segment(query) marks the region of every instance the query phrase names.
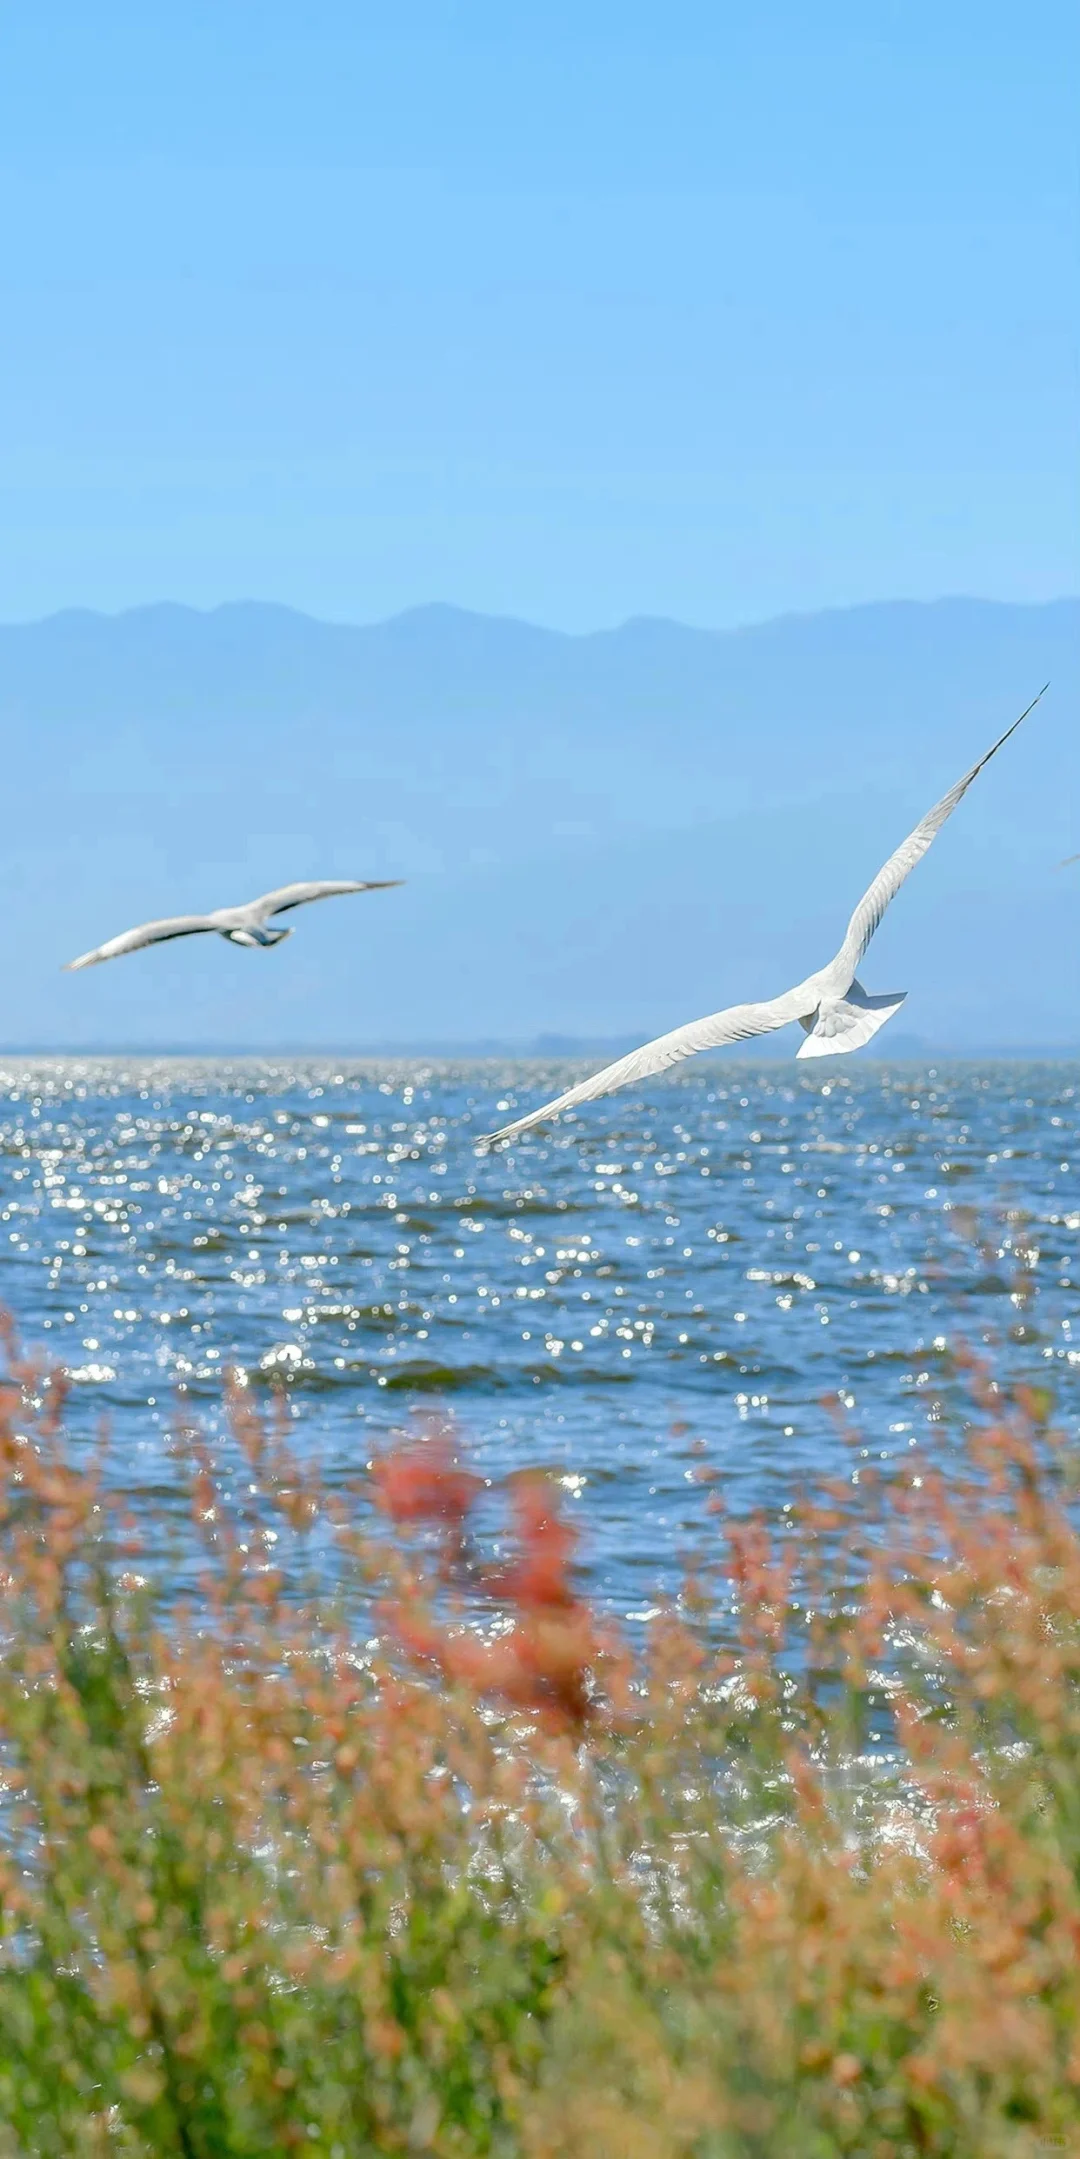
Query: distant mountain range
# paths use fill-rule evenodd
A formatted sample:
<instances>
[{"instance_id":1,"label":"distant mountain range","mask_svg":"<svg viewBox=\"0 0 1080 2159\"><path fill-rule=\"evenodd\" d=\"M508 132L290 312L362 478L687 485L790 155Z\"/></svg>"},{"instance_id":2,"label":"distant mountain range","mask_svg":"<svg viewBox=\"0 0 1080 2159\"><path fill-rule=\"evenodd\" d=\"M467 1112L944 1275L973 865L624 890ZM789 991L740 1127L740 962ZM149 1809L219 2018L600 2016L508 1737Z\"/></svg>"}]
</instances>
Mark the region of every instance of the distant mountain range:
<instances>
[{"instance_id":1,"label":"distant mountain range","mask_svg":"<svg viewBox=\"0 0 1080 2159\"><path fill-rule=\"evenodd\" d=\"M369 628L325 624L277 607L243 604L206 613L165 605L110 618L75 611L0 631L0 705L6 804L0 871L0 1043L74 1048L304 1045L316 1049L520 1043L545 1049L636 1037L795 980L834 951L854 900L899 837L1049 678L1051 693L969 797L883 923L863 971L868 988L911 990L893 1046L945 1051L1080 1046L1080 866L1057 868L1080 844L1080 601L1026 607L952 600L868 606L717 634L652 619L577 638L435 606ZM69 978L61 961L143 917L222 903L306 875L405 876L402 891L329 903L294 917L297 936L275 952L249 953L206 939L177 943Z\"/></svg>"}]
</instances>

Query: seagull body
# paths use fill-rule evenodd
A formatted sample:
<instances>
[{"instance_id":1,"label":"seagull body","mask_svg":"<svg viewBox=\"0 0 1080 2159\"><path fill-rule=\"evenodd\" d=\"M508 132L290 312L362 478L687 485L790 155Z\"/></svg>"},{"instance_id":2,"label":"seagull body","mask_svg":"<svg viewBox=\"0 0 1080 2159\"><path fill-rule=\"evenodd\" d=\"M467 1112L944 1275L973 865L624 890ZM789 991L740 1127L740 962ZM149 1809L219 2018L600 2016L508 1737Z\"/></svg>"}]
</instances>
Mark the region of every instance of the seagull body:
<instances>
[{"instance_id":1,"label":"seagull body","mask_svg":"<svg viewBox=\"0 0 1080 2159\"><path fill-rule=\"evenodd\" d=\"M388 888L401 880L377 881L316 880L289 884L236 907L219 909L210 913L186 915L152 921L122 933L67 964L68 970L78 970L150 945L188 935L214 932L237 946L267 948L279 943L292 934L291 927L271 927L271 918L308 902L335 896Z\"/></svg>"},{"instance_id":2,"label":"seagull body","mask_svg":"<svg viewBox=\"0 0 1080 2159\"><path fill-rule=\"evenodd\" d=\"M807 1034L797 1053L800 1058L831 1056L862 1047L904 1003L907 992L868 996L855 973L889 904L976 777L1033 708L1038 698L927 814L890 857L858 903L838 952L827 965L782 995L767 1001L735 1005L664 1034L478 1143L485 1148L514 1137L545 1119L664 1071L693 1054L766 1034L797 1021Z\"/></svg>"}]
</instances>

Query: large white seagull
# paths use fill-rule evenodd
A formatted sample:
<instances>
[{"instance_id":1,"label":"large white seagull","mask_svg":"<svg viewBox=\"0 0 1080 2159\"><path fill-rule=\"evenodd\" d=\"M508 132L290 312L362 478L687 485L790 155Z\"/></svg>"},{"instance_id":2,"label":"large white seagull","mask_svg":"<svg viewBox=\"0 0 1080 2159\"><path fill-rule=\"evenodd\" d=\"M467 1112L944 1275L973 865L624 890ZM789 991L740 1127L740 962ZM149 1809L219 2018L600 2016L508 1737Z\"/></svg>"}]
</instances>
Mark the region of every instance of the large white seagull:
<instances>
[{"instance_id":1,"label":"large white seagull","mask_svg":"<svg viewBox=\"0 0 1080 2159\"><path fill-rule=\"evenodd\" d=\"M767 1001L736 1005L663 1034L538 1108L479 1141L484 1148L505 1141L566 1110L652 1076L697 1053L761 1035L797 1021L807 1034L797 1053L800 1058L837 1055L863 1046L904 1002L907 992L867 995L855 973L888 906L978 774L1026 718L1046 689L1038 696L974 766L933 807L887 861L857 905L838 953L826 966L780 996Z\"/></svg>"}]
</instances>

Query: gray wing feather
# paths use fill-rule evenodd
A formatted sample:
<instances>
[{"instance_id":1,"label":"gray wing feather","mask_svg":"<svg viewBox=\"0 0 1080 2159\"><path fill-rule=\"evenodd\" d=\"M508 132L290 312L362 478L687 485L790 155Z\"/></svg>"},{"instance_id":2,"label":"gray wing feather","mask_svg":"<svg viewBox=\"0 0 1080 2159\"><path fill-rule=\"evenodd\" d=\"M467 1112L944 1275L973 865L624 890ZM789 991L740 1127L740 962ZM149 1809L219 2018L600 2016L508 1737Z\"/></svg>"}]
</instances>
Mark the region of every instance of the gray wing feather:
<instances>
[{"instance_id":1,"label":"gray wing feather","mask_svg":"<svg viewBox=\"0 0 1080 2159\"><path fill-rule=\"evenodd\" d=\"M974 780L1037 704L1049 685L1045 685L1034 700L983 756L933 807L889 858L859 902L850 920L838 960L855 972L888 906L914 867L925 853Z\"/></svg>"},{"instance_id":2,"label":"gray wing feather","mask_svg":"<svg viewBox=\"0 0 1080 2159\"><path fill-rule=\"evenodd\" d=\"M379 889L387 889L403 880L365 881L339 880L311 880L291 883L268 893L251 903L251 912L262 920L306 903L326 898Z\"/></svg>"},{"instance_id":3,"label":"gray wing feather","mask_svg":"<svg viewBox=\"0 0 1080 2159\"><path fill-rule=\"evenodd\" d=\"M216 926L212 919L203 915L189 915L152 921L124 932L66 964L67 971L78 970L162 941L193 934L212 931Z\"/></svg>"},{"instance_id":4,"label":"gray wing feather","mask_svg":"<svg viewBox=\"0 0 1080 2159\"><path fill-rule=\"evenodd\" d=\"M798 992L792 992L769 1002L740 1004L685 1025L647 1043L523 1117L479 1141L484 1146L494 1145L570 1108L662 1072L698 1052L749 1038L777 1029L797 1017Z\"/></svg>"}]
</instances>

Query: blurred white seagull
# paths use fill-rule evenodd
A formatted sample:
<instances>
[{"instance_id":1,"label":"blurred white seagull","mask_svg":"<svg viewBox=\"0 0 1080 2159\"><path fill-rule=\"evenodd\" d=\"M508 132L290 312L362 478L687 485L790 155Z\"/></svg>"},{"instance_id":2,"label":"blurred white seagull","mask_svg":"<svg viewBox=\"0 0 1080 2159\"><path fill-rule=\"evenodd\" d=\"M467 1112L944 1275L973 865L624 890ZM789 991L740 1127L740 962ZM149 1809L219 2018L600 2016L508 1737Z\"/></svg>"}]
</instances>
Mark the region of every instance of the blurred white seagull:
<instances>
[{"instance_id":1,"label":"blurred white seagull","mask_svg":"<svg viewBox=\"0 0 1080 2159\"><path fill-rule=\"evenodd\" d=\"M660 1036L533 1111L478 1141L486 1149L566 1110L662 1072L693 1054L765 1034L797 1020L807 1034L797 1053L800 1058L837 1055L864 1045L903 1004L907 992L868 996L855 974L887 907L979 773L1037 704L1048 684L983 757L933 807L889 859L857 905L839 951L828 965L785 993L768 1001L735 1005Z\"/></svg>"},{"instance_id":2,"label":"blurred white seagull","mask_svg":"<svg viewBox=\"0 0 1080 2159\"><path fill-rule=\"evenodd\" d=\"M241 905L202 914L183 915L151 921L120 934L66 964L68 970L78 970L166 940L202 933L217 933L234 944L246 947L273 947L293 933L291 927L271 927L269 919L303 904L335 896L388 888L403 880L375 881L315 880L288 884Z\"/></svg>"}]
</instances>

